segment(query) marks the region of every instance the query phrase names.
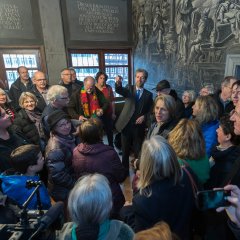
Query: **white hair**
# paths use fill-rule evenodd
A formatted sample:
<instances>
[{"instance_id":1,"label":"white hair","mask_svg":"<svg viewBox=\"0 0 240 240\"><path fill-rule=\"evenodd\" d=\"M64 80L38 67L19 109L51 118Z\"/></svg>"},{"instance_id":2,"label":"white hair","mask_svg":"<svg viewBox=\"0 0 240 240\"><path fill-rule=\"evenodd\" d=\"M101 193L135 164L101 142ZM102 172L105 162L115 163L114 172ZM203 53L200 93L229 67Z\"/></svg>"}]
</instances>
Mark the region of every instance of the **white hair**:
<instances>
[{"instance_id":1,"label":"white hair","mask_svg":"<svg viewBox=\"0 0 240 240\"><path fill-rule=\"evenodd\" d=\"M109 216L112 208L112 195L107 178L100 174L92 174L90 175L86 175L80 178L77 182L72 190L71 190L68 201L68 207L70 215L72 219L77 225L86 224L100 224L106 220Z\"/></svg>"},{"instance_id":2,"label":"white hair","mask_svg":"<svg viewBox=\"0 0 240 240\"><path fill-rule=\"evenodd\" d=\"M47 93L47 96L46 97L48 102L53 102L57 99L62 96L62 94L66 93L68 92L66 88L62 86L58 85L54 85L50 87Z\"/></svg>"}]
</instances>

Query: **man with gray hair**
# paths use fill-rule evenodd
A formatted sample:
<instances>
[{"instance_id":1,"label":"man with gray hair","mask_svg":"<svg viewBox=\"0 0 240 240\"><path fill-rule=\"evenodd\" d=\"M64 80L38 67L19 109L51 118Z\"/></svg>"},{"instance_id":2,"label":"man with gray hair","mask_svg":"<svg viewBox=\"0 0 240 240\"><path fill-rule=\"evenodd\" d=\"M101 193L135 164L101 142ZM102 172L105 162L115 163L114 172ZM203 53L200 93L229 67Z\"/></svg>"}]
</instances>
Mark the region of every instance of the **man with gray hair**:
<instances>
[{"instance_id":1,"label":"man with gray hair","mask_svg":"<svg viewBox=\"0 0 240 240\"><path fill-rule=\"evenodd\" d=\"M65 68L61 70L61 79L59 83L59 85L63 86L64 87L68 90L68 95L71 96L75 91L80 90L82 86L74 82L72 82L72 70L68 68Z\"/></svg>"},{"instance_id":2,"label":"man with gray hair","mask_svg":"<svg viewBox=\"0 0 240 240\"><path fill-rule=\"evenodd\" d=\"M237 79L233 76L226 76L223 80L221 84L221 90L218 90L213 96L217 103L219 108L219 118L225 114L229 114L234 108L234 106L231 100L232 88L233 83L237 81Z\"/></svg>"},{"instance_id":3,"label":"man with gray hair","mask_svg":"<svg viewBox=\"0 0 240 240\"><path fill-rule=\"evenodd\" d=\"M205 85L200 89L199 94L201 96L213 95L214 93L214 89L213 85L209 84Z\"/></svg>"}]
</instances>

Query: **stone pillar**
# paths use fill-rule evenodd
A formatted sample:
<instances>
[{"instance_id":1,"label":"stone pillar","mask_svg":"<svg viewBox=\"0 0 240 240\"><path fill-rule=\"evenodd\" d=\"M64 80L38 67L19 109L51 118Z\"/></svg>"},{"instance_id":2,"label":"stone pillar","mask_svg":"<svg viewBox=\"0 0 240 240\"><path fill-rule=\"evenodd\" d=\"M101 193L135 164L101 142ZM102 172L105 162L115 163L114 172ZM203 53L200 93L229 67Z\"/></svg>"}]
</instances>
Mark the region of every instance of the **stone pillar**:
<instances>
[{"instance_id":1,"label":"stone pillar","mask_svg":"<svg viewBox=\"0 0 240 240\"><path fill-rule=\"evenodd\" d=\"M67 67L67 60L65 46L64 41L63 26L60 5L60 0L39 0L39 7L42 27L44 43L44 47L45 51L47 68L49 79L50 85L58 83L60 76L60 70L65 67Z\"/></svg>"}]
</instances>

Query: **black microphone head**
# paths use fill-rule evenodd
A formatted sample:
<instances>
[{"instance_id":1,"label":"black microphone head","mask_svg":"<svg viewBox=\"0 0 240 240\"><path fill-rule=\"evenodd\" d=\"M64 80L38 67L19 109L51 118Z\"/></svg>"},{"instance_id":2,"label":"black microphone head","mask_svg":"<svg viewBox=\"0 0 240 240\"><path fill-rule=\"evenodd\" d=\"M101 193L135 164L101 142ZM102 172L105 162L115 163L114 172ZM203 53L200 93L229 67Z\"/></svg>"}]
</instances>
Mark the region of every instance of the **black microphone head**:
<instances>
[{"instance_id":1,"label":"black microphone head","mask_svg":"<svg viewBox=\"0 0 240 240\"><path fill-rule=\"evenodd\" d=\"M64 211L64 206L63 202L57 202L51 207L49 209L44 215L41 219L40 222L40 226L42 230L44 230L48 228L62 215L63 215Z\"/></svg>"}]
</instances>

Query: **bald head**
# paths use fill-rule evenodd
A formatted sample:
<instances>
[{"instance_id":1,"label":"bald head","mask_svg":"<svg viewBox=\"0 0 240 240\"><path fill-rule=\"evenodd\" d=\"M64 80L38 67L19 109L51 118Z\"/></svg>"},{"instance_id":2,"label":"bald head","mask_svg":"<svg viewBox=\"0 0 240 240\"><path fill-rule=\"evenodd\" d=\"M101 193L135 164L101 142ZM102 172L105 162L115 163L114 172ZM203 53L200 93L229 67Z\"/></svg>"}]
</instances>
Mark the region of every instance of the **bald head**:
<instances>
[{"instance_id":1,"label":"bald head","mask_svg":"<svg viewBox=\"0 0 240 240\"><path fill-rule=\"evenodd\" d=\"M24 83L29 81L29 75L28 70L25 66L21 66L17 68L17 71L19 75L21 81Z\"/></svg>"},{"instance_id":2,"label":"bald head","mask_svg":"<svg viewBox=\"0 0 240 240\"><path fill-rule=\"evenodd\" d=\"M89 76L88 76L84 78L84 89L85 89L87 93L91 93L93 92L95 83L95 79L93 77Z\"/></svg>"},{"instance_id":3,"label":"bald head","mask_svg":"<svg viewBox=\"0 0 240 240\"><path fill-rule=\"evenodd\" d=\"M33 82L38 90L45 90L47 85L47 81L45 73L41 71L36 71L33 76L32 81L33 79Z\"/></svg>"}]
</instances>

